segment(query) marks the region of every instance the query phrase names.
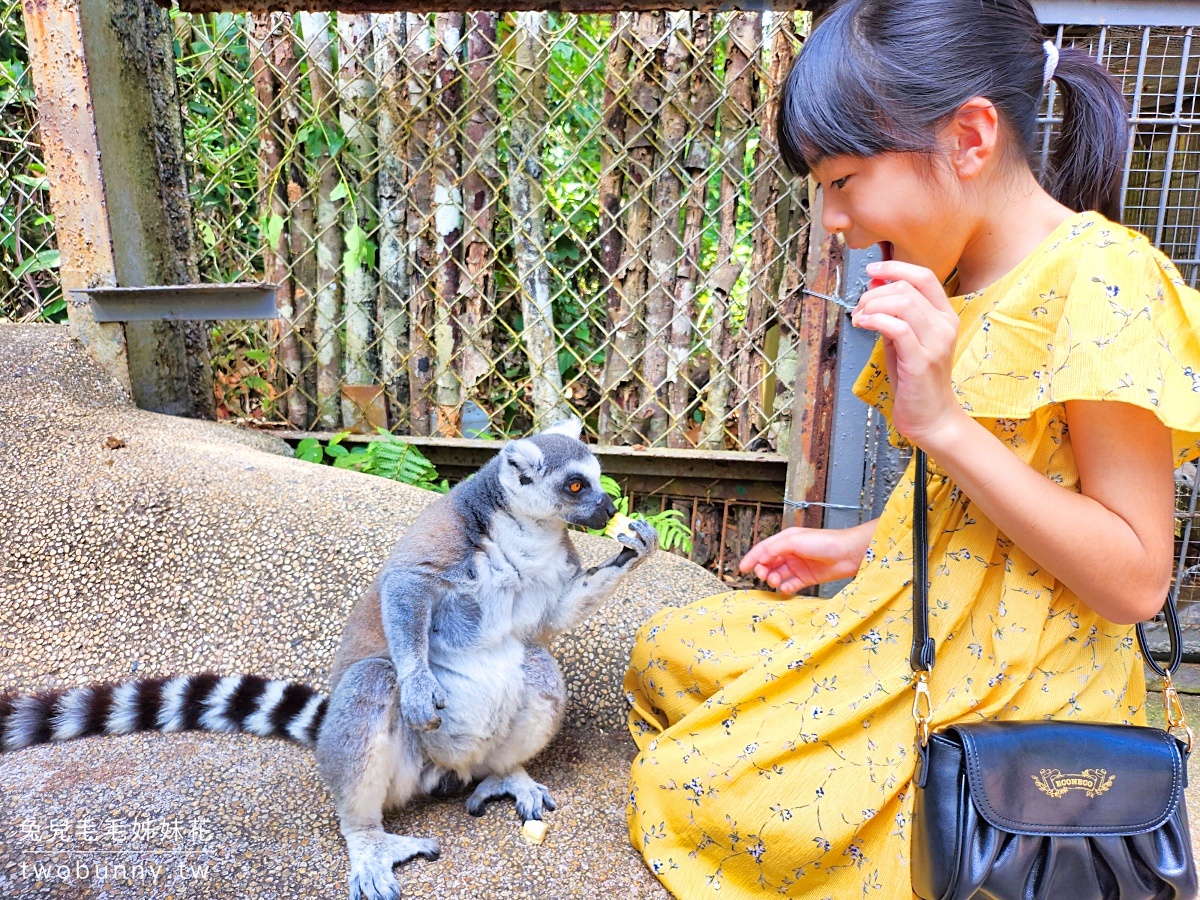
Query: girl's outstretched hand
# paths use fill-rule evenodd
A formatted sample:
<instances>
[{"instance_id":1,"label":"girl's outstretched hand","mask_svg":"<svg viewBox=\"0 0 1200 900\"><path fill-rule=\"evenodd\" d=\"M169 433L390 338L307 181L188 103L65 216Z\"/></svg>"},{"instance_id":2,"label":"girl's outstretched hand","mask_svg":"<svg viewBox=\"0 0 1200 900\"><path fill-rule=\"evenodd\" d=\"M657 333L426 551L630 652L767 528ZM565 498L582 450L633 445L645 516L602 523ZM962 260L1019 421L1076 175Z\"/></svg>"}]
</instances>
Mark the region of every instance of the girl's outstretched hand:
<instances>
[{"instance_id":1,"label":"girl's outstretched hand","mask_svg":"<svg viewBox=\"0 0 1200 900\"><path fill-rule=\"evenodd\" d=\"M854 576L860 567L874 531L875 519L856 527L845 529L820 529L801 527L788 528L756 544L740 562L740 571L747 572L753 570L757 578L784 594L793 594L807 586Z\"/></svg>"},{"instance_id":2,"label":"girl's outstretched hand","mask_svg":"<svg viewBox=\"0 0 1200 900\"><path fill-rule=\"evenodd\" d=\"M858 327L876 331L883 336L888 375L893 391L893 424L899 433L918 446L954 418L964 414L951 389L951 371L959 321L937 276L929 269L899 261L871 263L866 270L872 277L872 288L863 294L852 314L852 323Z\"/></svg>"}]
</instances>

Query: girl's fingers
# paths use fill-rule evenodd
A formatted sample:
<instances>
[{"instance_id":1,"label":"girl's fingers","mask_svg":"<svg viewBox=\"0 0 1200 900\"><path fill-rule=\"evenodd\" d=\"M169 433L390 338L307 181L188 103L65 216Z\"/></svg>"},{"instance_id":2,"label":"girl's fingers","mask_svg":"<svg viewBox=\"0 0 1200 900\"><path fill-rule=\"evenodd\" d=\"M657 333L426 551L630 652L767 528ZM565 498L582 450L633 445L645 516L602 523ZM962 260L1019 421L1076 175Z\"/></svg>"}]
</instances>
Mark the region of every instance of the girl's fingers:
<instances>
[{"instance_id":1,"label":"girl's fingers","mask_svg":"<svg viewBox=\"0 0 1200 900\"><path fill-rule=\"evenodd\" d=\"M764 539L750 549L740 562L739 567L742 572L747 572L761 564L765 564L769 567L783 554L796 552L795 542L797 538L796 529L789 528Z\"/></svg>"},{"instance_id":2,"label":"girl's fingers","mask_svg":"<svg viewBox=\"0 0 1200 900\"><path fill-rule=\"evenodd\" d=\"M909 263L892 260L869 264L866 271L872 278L895 282L908 282L940 312L954 313L941 282L930 269Z\"/></svg>"},{"instance_id":3,"label":"girl's fingers","mask_svg":"<svg viewBox=\"0 0 1200 900\"><path fill-rule=\"evenodd\" d=\"M905 320L886 314L860 315L855 323L860 328L876 331L893 342L895 349L904 360L915 360L927 352L920 342L912 327ZM895 377L894 370L889 361L889 372Z\"/></svg>"},{"instance_id":4,"label":"girl's fingers","mask_svg":"<svg viewBox=\"0 0 1200 900\"><path fill-rule=\"evenodd\" d=\"M852 322L857 325L862 316L884 314L906 321L925 345L937 342L937 332L940 327L937 314L912 286L902 282L898 282L864 293L852 315Z\"/></svg>"}]
</instances>

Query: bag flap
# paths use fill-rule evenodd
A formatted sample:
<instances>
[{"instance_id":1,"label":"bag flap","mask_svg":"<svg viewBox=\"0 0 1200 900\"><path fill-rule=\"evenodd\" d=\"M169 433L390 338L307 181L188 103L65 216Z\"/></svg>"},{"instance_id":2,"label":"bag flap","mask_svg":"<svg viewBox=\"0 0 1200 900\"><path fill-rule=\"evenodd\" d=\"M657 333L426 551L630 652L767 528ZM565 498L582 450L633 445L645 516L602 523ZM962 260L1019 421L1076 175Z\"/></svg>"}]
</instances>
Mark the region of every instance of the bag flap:
<instances>
[{"instance_id":1,"label":"bag flap","mask_svg":"<svg viewBox=\"0 0 1200 900\"><path fill-rule=\"evenodd\" d=\"M1062 834L1125 835L1152 831L1170 818L1180 802L1185 782L1185 760L1180 742L1160 729L1108 724L1048 721L1026 722L997 721L947 727L947 734L956 734L963 744L970 794L982 817L999 829L1023 834L1044 835Z\"/></svg>"}]
</instances>

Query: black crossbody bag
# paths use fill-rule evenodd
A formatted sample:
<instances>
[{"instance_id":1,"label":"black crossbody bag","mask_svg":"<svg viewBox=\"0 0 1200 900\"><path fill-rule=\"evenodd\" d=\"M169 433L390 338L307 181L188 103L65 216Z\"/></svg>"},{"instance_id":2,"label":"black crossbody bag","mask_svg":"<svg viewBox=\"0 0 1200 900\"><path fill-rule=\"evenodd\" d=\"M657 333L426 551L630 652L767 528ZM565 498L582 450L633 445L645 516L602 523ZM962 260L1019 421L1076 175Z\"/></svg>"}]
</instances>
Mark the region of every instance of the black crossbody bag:
<instances>
[{"instance_id":1,"label":"black crossbody bag","mask_svg":"<svg viewBox=\"0 0 1200 900\"><path fill-rule=\"evenodd\" d=\"M916 693L913 710L918 729L918 759L915 774L911 856L912 890L922 900L1152 900L1182 900L1197 896L1197 882L1183 793L1192 738L1170 678L1182 661L1181 632L1172 594L1164 606L1171 637L1171 659L1165 670L1149 654L1141 623L1137 627L1139 645L1148 664L1163 678L1168 730L1113 724L1048 721L994 721L955 725L931 733L932 707L927 678L934 664L934 643L928 634L928 581L927 466L924 452L917 449L914 514L913 644L910 658ZM1186 741L1173 736L1180 729Z\"/></svg>"}]
</instances>

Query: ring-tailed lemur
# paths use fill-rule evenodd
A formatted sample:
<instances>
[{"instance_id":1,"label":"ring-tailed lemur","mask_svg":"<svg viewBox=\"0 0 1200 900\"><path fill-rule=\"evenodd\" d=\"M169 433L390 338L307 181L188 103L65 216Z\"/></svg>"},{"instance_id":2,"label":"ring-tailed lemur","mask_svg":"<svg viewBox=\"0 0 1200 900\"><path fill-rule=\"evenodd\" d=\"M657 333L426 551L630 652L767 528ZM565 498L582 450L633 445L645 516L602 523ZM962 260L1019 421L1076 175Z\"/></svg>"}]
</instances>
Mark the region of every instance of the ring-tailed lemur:
<instances>
[{"instance_id":1,"label":"ring-tailed lemur","mask_svg":"<svg viewBox=\"0 0 1200 900\"><path fill-rule=\"evenodd\" d=\"M557 664L545 647L553 636L578 625L602 605L622 578L657 549L657 532L640 520L619 537L623 549L599 566L583 570L566 525L603 526L616 510L600 485L598 460L579 439L580 422L571 419L532 437L509 442L493 460L418 515L351 612L333 663L328 698L305 685L248 675L225 677L210 674L97 685L0 699L0 750L11 751L42 742L147 729L170 731L194 729L282 736L316 747L317 769L332 792L350 857L350 896L370 900L400 897L392 866L417 856L437 858L435 841L384 832L382 811L450 785L478 782L466 805L477 816L490 799L511 796L522 819L536 819L555 806L547 787L532 780L522 767L556 735L565 709L565 686Z\"/></svg>"}]
</instances>

